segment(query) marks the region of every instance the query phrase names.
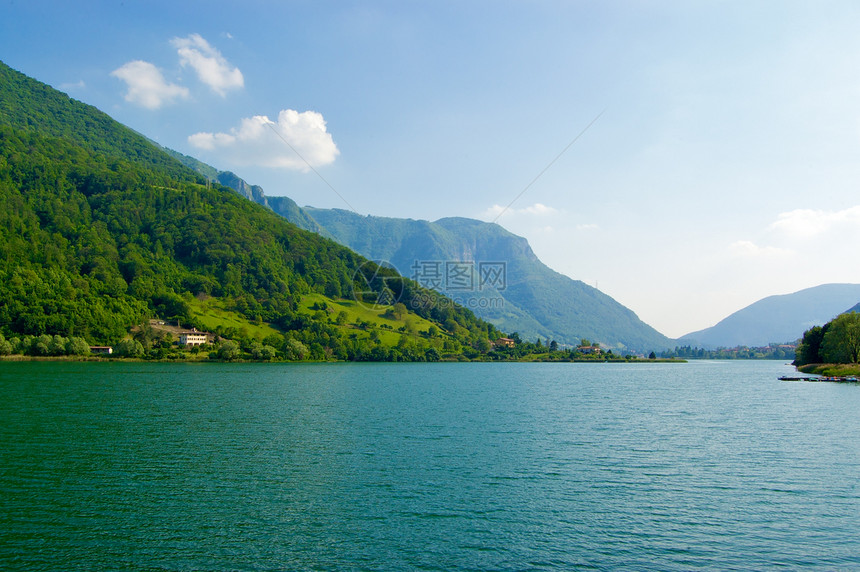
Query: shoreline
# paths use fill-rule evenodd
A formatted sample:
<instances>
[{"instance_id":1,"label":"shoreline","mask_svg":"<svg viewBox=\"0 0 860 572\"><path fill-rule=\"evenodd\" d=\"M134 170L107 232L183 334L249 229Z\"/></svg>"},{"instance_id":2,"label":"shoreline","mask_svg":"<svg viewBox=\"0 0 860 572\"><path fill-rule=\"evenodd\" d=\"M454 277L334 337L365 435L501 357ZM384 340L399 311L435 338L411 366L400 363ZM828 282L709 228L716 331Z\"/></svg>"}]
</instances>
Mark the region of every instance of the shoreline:
<instances>
[{"instance_id":1,"label":"shoreline","mask_svg":"<svg viewBox=\"0 0 860 572\"><path fill-rule=\"evenodd\" d=\"M498 360L482 359L462 360L416 361L402 361L404 362L362 360L358 361L340 360L256 360L248 359L226 360L212 359L208 357L200 357L177 359L151 359L120 357L94 356L31 356L16 354L17 355L0 356L0 363L5 362L123 362L146 363L229 363L233 364L244 363L281 363L285 364L336 363L613 363L636 364L647 363L651 364L662 363L671 363L675 364L688 363L688 360L667 358L649 359L620 359L608 360L586 359L530 359Z\"/></svg>"},{"instance_id":2,"label":"shoreline","mask_svg":"<svg viewBox=\"0 0 860 572\"><path fill-rule=\"evenodd\" d=\"M855 377L860 376L860 364L807 364L802 366L796 366L796 370L803 373L823 376L828 377Z\"/></svg>"}]
</instances>

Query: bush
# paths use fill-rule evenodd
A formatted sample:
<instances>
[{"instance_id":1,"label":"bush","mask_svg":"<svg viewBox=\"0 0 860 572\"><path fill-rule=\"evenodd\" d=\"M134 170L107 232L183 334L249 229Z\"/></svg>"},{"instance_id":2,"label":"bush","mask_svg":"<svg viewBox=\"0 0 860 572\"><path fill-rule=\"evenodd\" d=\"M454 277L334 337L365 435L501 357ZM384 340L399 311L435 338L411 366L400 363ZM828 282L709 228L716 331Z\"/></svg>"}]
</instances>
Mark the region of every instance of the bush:
<instances>
[{"instance_id":1,"label":"bush","mask_svg":"<svg viewBox=\"0 0 860 572\"><path fill-rule=\"evenodd\" d=\"M226 340L221 342L216 354L219 359L230 361L237 359L241 356L241 350L238 344L231 340Z\"/></svg>"},{"instance_id":2,"label":"bush","mask_svg":"<svg viewBox=\"0 0 860 572\"><path fill-rule=\"evenodd\" d=\"M65 349L66 355L86 355L90 353L90 347L83 338L73 337L68 340Z\"/></svg>"},{"instance_id":3,"label":"bush","mask_svg":"<svg viewBox=\"0 0 860 572\"><path fill-rule=\"evenodd\" d=\"M0 334L0 356L4 356L12 354L13 348L11 343L4 338L2 334Z\"/></svg>"},{"instance_id":4,"label":"bush","mask_svg":"<svg viewBox=\"0 0 860 572\"><path fill-rule=\"evenodd\" d=\"M268 361L274 359L276 356L276 349L269 345L263 345L257 342L254 342L251 347L251 355L254 360L263 361Z\"/></svg>"},{"instance_id":5,"label":"bush","mask_svg":"<svg viewBox=\"0 0 860 572\"><path fill-rule=\"evenodd\" d=\"M300 341L291 338L286 341L285 348L286 359L294 361L303 360L308 353L308 348Z\"/></svg>"},{"instance_id":6,"label":"bush","mask_svg":"<svg viewBox=\"0 0 860 572\"><path fill-rule=\"evenodd\" d=\"M143 345L138 341L130 339L125 339L118 343L115 348L115 353L120 357L125 357L138 358L144 356L145 352Z\"/></svg>"}]
</instances>

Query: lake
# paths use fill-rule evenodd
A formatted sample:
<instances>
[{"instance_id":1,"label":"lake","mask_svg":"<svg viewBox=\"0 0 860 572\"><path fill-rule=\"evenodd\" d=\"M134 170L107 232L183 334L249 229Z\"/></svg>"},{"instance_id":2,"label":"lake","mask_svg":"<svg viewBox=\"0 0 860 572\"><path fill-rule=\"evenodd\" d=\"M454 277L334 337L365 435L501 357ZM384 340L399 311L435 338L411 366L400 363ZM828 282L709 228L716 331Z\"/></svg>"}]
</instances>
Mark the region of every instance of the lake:
<instances>
[{"instance_id":1,"label":"lake","mask_svg":"<svg viewBox=\"0 0 860 572\"><path fill-rule=\"evenodd\" d=\"M795 369L780 362L704 361L685 364L219 364L0 362L0 568L28 570L154 569L163 570L407 570L676 569L855 568L860 566L860 414L859 385L777 381Z\"/></svg>"}]
</instances>

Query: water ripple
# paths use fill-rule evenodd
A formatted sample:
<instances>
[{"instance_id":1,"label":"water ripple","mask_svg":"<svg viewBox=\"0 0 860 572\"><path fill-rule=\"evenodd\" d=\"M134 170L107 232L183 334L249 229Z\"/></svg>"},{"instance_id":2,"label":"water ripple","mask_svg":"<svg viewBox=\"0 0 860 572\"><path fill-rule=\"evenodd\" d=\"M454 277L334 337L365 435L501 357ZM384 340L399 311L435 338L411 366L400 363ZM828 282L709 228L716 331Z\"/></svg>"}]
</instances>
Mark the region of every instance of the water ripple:
<instances>
[{"instance_id":1,"label":"water ripple","mask_svg":"<svg viewBox=\"0 0 860 572\"><path fill-rule=\"evenodd\" d=\"M0 386L0 568L35 570L145 569L184 570L473 570L626 569L649 570L815 568L826 570L860 567L860 497L857 490L860 387L825 384L785 384L775 379L788 371L783 364L712 362L681 365L579 364L292 365L90 364L2 363Z\"/></svg>"}]
</instances>

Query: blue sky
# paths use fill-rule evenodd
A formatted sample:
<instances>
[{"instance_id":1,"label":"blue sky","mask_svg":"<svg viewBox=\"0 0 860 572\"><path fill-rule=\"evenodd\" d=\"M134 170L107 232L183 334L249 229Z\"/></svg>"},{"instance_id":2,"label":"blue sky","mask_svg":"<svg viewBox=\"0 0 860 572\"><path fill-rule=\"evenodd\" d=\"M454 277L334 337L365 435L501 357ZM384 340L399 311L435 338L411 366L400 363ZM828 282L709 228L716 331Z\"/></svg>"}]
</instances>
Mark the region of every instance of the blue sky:
<instances>
[{"instance_id":1,"label":"blue sky","mask_svg":"<svg viewBox=\"0 0 860 572\"><path fill-rule=\"evenodd\" d=\"M302 205L356 209L360 213L429 220L458 215L492 221L598 115L593 125L497 219L500 224L529 240L539 257L554 269L602 289L666 335L678 336L710 325L758 299L828 282L860 282L860 4L853 2L575 2L134 2L78 3L0 0L0 60L101 110L164 145L236 173L271 195L288 195Z\"/></svg>"}]
</instances>

